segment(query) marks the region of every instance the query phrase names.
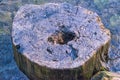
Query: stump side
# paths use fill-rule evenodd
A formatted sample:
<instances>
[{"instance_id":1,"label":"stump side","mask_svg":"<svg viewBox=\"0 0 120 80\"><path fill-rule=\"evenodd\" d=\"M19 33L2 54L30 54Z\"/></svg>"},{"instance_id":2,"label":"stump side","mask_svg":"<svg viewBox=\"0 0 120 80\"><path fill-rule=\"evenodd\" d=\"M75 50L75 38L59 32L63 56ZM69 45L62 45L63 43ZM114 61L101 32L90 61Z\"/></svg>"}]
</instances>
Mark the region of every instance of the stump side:
<instances>
[{"instance_id":1,"label":"stump side","mask_svg":"<svg viewBox=\"0 0 120 80\"><path fill-rule=\"evenodd\" d=\"M94 55L86 62L82 65L82 66L71 69L55 69L49 68L46 66L42 66L30 60L26 57L25 58L24 54L20 54L17 50L15 46L13 46L14 48L14 52L15 60L17 64L21 71L22 71L32 80L46 80L44 79L49 80L90 80L90 79L93 75L94 74L100 71L102 71L107 70L107 66L105 64L107 60L107 57L106 57L108 53L109 45L110 41L109 41L104 45L102 45L95 53L94 51Z\"/></svg>"}]
</instances>

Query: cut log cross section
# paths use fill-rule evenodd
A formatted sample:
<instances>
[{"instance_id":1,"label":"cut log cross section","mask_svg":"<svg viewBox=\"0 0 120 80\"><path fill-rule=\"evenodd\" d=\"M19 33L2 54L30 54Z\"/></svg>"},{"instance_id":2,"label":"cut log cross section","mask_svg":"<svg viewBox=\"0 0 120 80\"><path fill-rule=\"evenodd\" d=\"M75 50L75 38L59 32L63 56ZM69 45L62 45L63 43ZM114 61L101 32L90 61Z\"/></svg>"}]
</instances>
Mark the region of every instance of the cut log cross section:
<instances>
[{"instance_id":1,"label":"cut log cross section","mask_svg":"<svg viewBox=\"0 0 120 80\"><path fill-rule=\"evenodd\" d=\"M97 72L101 70L107 69L105 64L107 60L108 54L109 45L111 37L110 36L110 31L104 27L98 15L95 13L79 6L74 6L70 4L66 3L59 3L61 4L53 3L46 3L48 4L40 5L33 5L31 4L22 6L18 11L15 17L13 22L12 35L13 45L14 51L14 55L16 62L20 69L22 71L32 80L90 80L91 76Z\"/></svg>"}]
</instances>

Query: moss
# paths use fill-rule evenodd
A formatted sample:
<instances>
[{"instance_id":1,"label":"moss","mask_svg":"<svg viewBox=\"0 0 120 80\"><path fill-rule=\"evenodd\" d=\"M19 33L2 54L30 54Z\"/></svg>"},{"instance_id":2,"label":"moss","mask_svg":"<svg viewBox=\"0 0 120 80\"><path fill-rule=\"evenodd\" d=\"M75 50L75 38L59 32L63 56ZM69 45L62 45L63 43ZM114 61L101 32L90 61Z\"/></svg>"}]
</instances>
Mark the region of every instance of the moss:
<instances>
[{"instance_id":1,"label":"moss","mask_svg":"<svg viewBox=\"0 0 120 80\"><path fill-rule=\"evenodd\" d=\"M3 22L10 22L11 24L12 21L11 12L5 11L0 11L0 21Z\"/></svg>"},{"instance_id":2,"label":"moss","mask_svg":"<svg viewBox=\"0 0 120 80\"><path fill-rule=\"evenodd\" d=\"M110 18L110 23L112 27L115 26L119 26L120 24L120 15L116 14Z\"/></svg>"},{"instance_id":3,"label":"moss","mask_svg":"<svg viewBox=\"0 0 120 80\"><path fill-rule=\"evenodd\" d=\"M34 0L34 3L37 4L43 4L48 1L42 0Z\"/></svg>"},{"instance_id":4,"label":"moss","mask_svg":"<svg viewBox=\"0 0 120 80\"><path fill-rule=\"evenodd\" d=\"M0 29L0 35L10 34L10 30L6 29Z\"/></svg>"},{"instance_id":5,"label":"moss","mask_svg":"<svg viewBox=\"0 0 120 80\"><path fill-rule=\"evenodd\" d=\"M4 34L4 30L2 29L0 29L0 35L3 34Z\"/></svg>"},{"instance_id":6,"label":"moss","mask_svg":"<svg viewBox=\"0 0 120 80\"><path fill-rule=\"evenodd\" d=\"M99 7L97 8L103 9L105 5L110 1L108 0L94 0L94 3Z\"/></svg>"}]
</instances>

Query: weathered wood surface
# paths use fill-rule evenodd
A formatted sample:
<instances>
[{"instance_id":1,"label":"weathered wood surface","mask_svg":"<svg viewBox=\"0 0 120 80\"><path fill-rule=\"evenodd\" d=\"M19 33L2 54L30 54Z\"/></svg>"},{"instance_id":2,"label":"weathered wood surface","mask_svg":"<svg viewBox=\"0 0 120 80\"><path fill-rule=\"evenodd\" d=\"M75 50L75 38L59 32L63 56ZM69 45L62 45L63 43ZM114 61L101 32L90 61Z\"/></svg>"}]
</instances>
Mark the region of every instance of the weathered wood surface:
<instances>
[{"instance_id":1,"label":"weathered wood surface","mask_svg":"<svg viewBox=\"0 0 120 80\"><path fill-rule=\"evenodd\" d=\"M26 5L20 8L16 15L14 19L12 33L13 44L14 50L15 59L19 67L30 79L35 80L89 80L92 75L98 71L106 69L106 67L105 63L106 63L109 46L110 40L110 34L109 30L105 29L98 15L95 13L79 6L73 6L67 3L58 4L52 3L48 3L50 4L38 5Z\"/></svg>"}]
</instances>

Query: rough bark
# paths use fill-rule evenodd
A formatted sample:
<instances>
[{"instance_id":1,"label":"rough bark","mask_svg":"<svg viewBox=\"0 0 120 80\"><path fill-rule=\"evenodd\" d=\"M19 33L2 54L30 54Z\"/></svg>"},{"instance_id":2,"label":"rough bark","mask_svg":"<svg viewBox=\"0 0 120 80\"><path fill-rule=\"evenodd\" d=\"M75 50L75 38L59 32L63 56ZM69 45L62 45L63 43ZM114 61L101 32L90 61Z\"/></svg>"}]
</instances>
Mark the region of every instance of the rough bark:
<instances>
[{"instance_id":1,"label":"rough bark","mask_svg":"<svg viewBox=\"0 0 120 80\"><path fill-rule=\"evenodd\" d=\"M39 5L26 5L20 8L20 9L17 13L15 18L14 18L12 34L14 53L16 62L19 67L30 79L35 80L88 80L90 79L92 75L101 70L105 70L106 68L106 64L110 40L110 34L109 30L105 29L98 15L95 13L79 6L73 6L67 3L59 4L49 3L51 4Z\"/></svg>"}]
</instances>

